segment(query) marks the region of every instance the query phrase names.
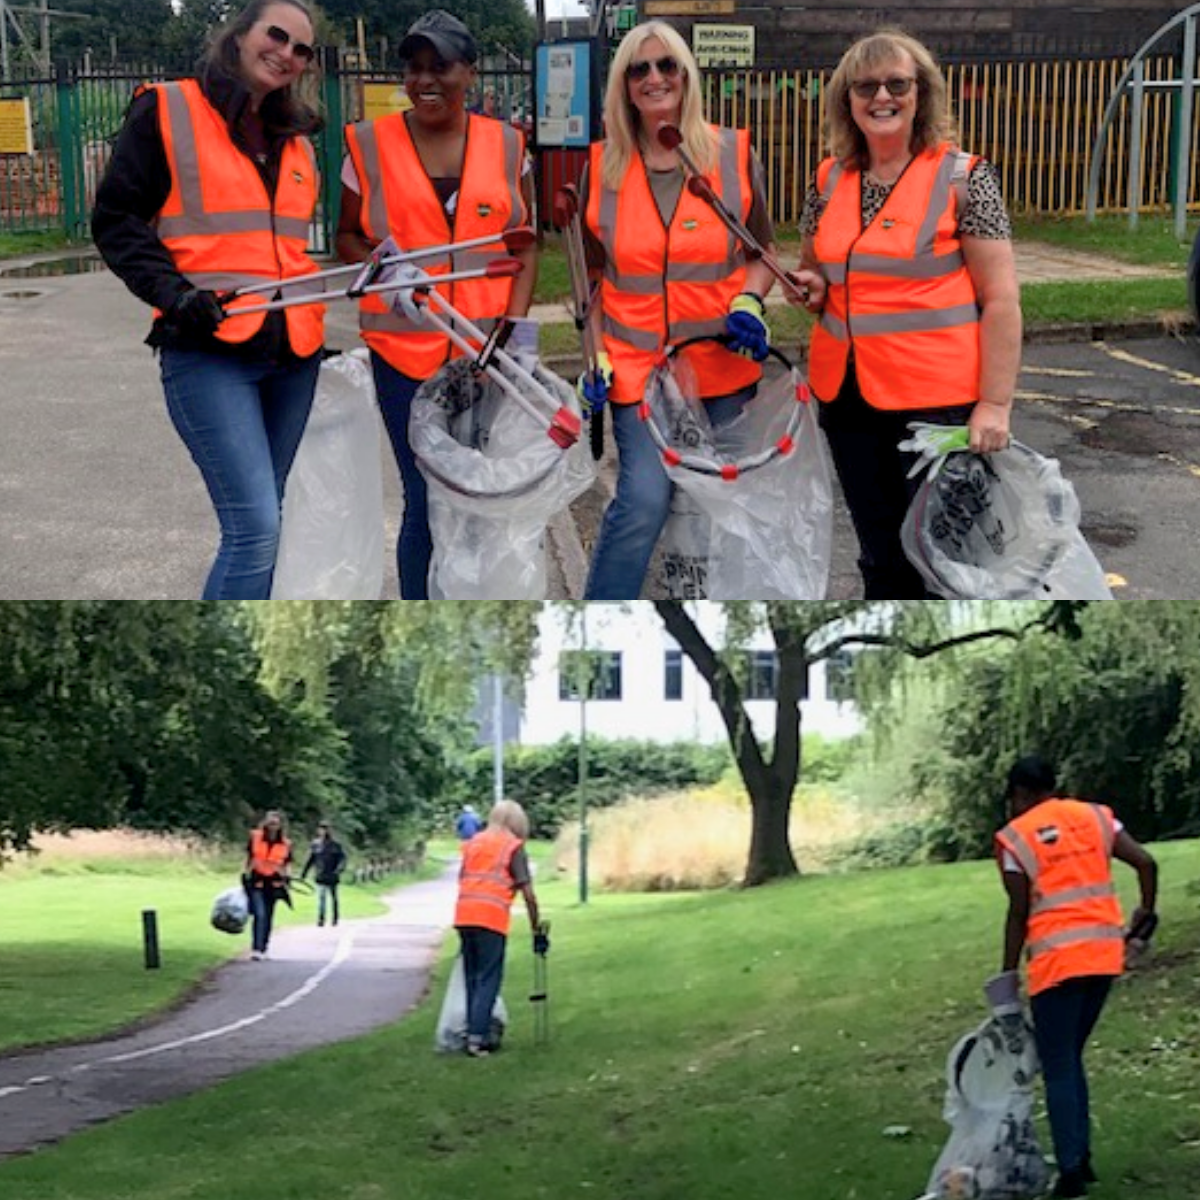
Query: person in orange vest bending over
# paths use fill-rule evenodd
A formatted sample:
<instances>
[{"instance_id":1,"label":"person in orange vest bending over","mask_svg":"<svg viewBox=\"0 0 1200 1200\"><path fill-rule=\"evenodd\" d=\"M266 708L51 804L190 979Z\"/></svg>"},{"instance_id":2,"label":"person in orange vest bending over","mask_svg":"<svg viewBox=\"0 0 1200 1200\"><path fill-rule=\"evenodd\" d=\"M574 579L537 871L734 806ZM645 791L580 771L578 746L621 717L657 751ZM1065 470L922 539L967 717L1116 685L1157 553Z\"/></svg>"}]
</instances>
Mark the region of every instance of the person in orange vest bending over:
<instances>
[{"instance_id":1,"label":"person in orange vest bending over","mask_svg":"<svg viewBox=\"0 0 1200 1200\"><path fill-rule=\"evenodd\" d=\"M345 130L349 154L343 166L337 251L344 262L364 261L388 237L406 251L505 233L529 223L533 196L523 134L506 123L467 112L467 98L476 83L477 44L467 27L450 13L434 8L415 20L398 47L410 109L349 125ZM429 324L414 320L387 293L365 296L360 305L360 333L369 348L379 405L399 468L404 492L403 516L397 547L400 594L403 599L427 599L432 540L428 519L426 486L409 441L408 428L413 399L420 385L460 352ZM490 331L502 317L525 318L536 282L536 246L515 252L524 269L518 276L461 280L438 287L452 305L477 326ZM419 267L432 276L484 265L503 252L494 245L420 260Z\"/></svg>"},{"instance_id":2,"label":"person in orange vest bending over","mask_svg":"<svg viewBox=\"0 0 1200 1200\"><path fill-rule=\"evenodd\" d=\"M900 536L903 519L922 477L907 478L917 456L898 449L910 422L970 426L970 450L987 453L1008 447L1011 408L1019 369L1022 323L1010 225L994 167L954 146L946 80L923 44L897 30L884 30L857 41L844 53L824 95L832 156L821 163L802 208L799 282L808 288L807 309L817 316L809 347L809 383L821 403L821 422L860 543L859 563L866 599L922 599L928 596L922 576L906 557Z\"/></svg>"},{"instance_id":3,"label":"person in orange vest bending over","mask_svg":"<svg viewBox=\"0 0 1200 1200\"><path fill-rule=\"evenodd\" d=\"M651 555L668 518L673 490L658 450L638 412L659 354L667 347L695 338L729 337L725 346L708 340L681 352L714 428L733 422L755 395L770 342L763 304L774 278L763 263L749 260L706 202L688 189L681 153L659 141L660 125L672 124L683 138L682 150L704 174L713 191L769 252L775 238L766 199L761 165L751 149L748 131L712 126L705 119L699 68L686 42L670 24L651 19L625 34L610 64L604 111L605 141L593 144L580 192L590 273L601 287L591 319L601 353L599 379L579 383L593 420L609 400L618 455L616 492L604 515L585 591L588 600L633 600L639 598Z\"/></svg>"},{"instance_id":4,"label":"person in orange vest bending over","mask_svg":"<svg viewBox=\"0 0 1200 1200\"><path fill-rule=\"evenodd\" d=\"M307 252L310 225L321 190L312 137L321 120L300 86L314 56L312 19L301 0L253 0L216 34L201 61L198 78L150 85L134 97L97 195L91 231L106 264L134 295L158 310L147 343L158 352L168 414L202 475L220 525L220 545L203 590L203 599L269 599L278 550L284 487L312 407L324 339L324 306L310 305L238 316L237 310L275 297L277 282L317 271ZM217 295L245 285L256 291L223 305Z\"/></svg>"},{"instance_id":5,"label":"person in orange vest bending over","mask_svg":"<svg viewBox=\"0 0 1200 1200\"><path fill-rule=\"evenodd\" d=\"M1127 937L1112 879L1111 860L1116 857L1137 871L1141 901L1130 922L1131 934L1149 937L1156 923L1157 863L1127 832L1108 807L1058 796L1054 769L1043 759L1032 756L1018 760L1008 774L1007 798L1013 817L996 836L996 850L1009 903L1004 940L1003 972L1015 975L1023 947L1028 957L1028 987L1037 1047L1045 1080L1048 1112L1059 1175L1053 1195L1060 1197L1085 1197L1088 1183L1096 1180L1091 1161L1088 1089L1082 1054L1115 979L1124 969Z\"/></svg>"},{"instance_id":6,"label":"person in orange vest bending over","mask_svg":"<svg viewBox=\"0 0 1200 1200\"><path fill-rule=\"evenodd\" d=\"M521 891L534 935L534 953L548 953L550 940L541 924L524 843L529 833L529 819L519 803L505 798L492 808L485 828L463 844L454 924L460 936L467 998L467 1054L478 1058L490 1053L489 1039L492 1013L501 987L512 901L516 891Z\"/></svg>"},{"instance_id":7,"label":"person in orange vest bending over","mask_svg":"<svg viewBox=\"0 0 1200 1200\"><path fill-rule=\"evenodd\" d=\"M286 903L288 870L293 860L291 843L284 832L282 813L272 809L265 814L262 824L251 832L248 843L244 879L252 914L252 960L259 961L266 957L272 930L275 905L282 898Z\"/></svg>"}]
</instances>

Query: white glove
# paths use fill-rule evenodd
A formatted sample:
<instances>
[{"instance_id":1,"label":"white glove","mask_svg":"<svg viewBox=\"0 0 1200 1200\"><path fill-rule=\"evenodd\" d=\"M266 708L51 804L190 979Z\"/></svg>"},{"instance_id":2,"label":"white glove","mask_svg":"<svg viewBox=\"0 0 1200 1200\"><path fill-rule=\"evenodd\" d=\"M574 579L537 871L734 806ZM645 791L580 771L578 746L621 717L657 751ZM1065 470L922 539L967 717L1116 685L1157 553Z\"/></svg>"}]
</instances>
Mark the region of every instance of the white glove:
<instances>
[{"instance_id":1,"label":"white glove","mask_svg":"<svg viewBox=\"0 0 1200 1200\"><path fill-rule=\"evenodd\" d=\"M418 287L431 287L435 281L433 277L412 264L407 262L397 264L392 269L395 273L389 281L396 287L391 302L393 310L414 323L421 324L425 323L425 305L415 302L413 288Z\"/></svg>"},{"instance_id":2,"label":"white glove","mask_svg":"<svg viewBox=\"0 0 1200 1200\"><path fill-rule=\"evenodd\" d=\"M930 478L936 475L942 463L950 453L969 449L969 429L965 426L953 426L911 421L907 426L912 436L898 443L898 449L917 455L917 460L907 474L910 479L933 465Z\"/></svg>"},{"instance_id":3,"label":"white glove","mask_svg":"<svg viewBox=\"0 0 1200 1200\"><path fill-rule=\"evenodd\" d=\"M534 318L506 317L505 321L511 326L511 331L505 344L505 349L522 368L531 373L539 361L539 345L540 325Z\"/></svg>"}]
</instances>

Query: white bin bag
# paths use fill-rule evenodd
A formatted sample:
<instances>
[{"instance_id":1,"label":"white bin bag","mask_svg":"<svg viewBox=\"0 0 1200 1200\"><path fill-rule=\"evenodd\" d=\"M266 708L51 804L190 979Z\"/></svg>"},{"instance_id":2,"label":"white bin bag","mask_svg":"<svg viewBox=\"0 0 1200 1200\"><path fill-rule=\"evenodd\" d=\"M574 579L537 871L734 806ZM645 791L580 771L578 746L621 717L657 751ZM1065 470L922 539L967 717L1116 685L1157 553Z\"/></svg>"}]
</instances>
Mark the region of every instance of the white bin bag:
<instances>
[{"instance_id":1,"label":"white bin bag","mask_svg":"<svg viewBox=\"0 0 1200 1200\"><path fill-rule=\"evenodd\" d=\"M428 502L433 551L428 582L430 599L544 599L546 592L545 534L549 521L592 485L596 471L583 437L566 449L552 438L546 424L506 396L499 386L465 359L455 359L422 385L414 398L409 435L418 465L428 484ZM579 416L579 401L572 386L538 364L532 375L558 404Z\"/></svg>"},{"instance_id":2,"label":"white bin bag","mask_svg":"<svg viewBox=\"0 0 1200 1200\"><path fill-rule=\"evenodd\" d=\"M248 901L244 887L240 885L221 892L214 900L209 921L214 928L226 933L235 934L241 933L245 929L250 917Z\"/></svg>"},{"instance_id":3,"label":"white bin bag","mask_svg":"<svg viewBox=\"0 0 1200 1200\"><path fill-rule=\"evenodd\" d=\"M933 592L947 598L988 599L1112 599L1103 571L1079 530L1080 506L1072 485L1063 477L1058 462L1014 441L1008 449L985 455L966 452L966 428L912 424L913 437L900 446L925 456L916 469L929 468L906 514L900 533L905 552Z\"/></svg>"},{"instance_id":4,"label":"white bin bag","mask_svg":"<svg viewBox=\"0 0 1200 1200\"><path fill-rule=\"evenodd\" d=\"M798 371L777 351L772 350L756 395L733 421L714 427L684 355L688 342L670 351L652 372L641 411L677 492L661 543L666 588L671 598L812 600L825 597L831 560L833 501L828 453L817 420L817 405Z\"/></svg>"},{"instance_id":5,"label":"white bin bag","mask_svg":"<svg viewBox=\"0 0 1200 1200\"><path fill-rule=\"evenodd\" d=\"M380 433L373 381L365 349L329 357L322 363L314 404L285 488L281 537L271 596L275 599L303 599L378 600L382 595L384 566L384 524Z\"/></svg>"},{"instance_id":6,"label":"white bin bag","mask_svg":"<svg viewBox=\"0 0 1200 1200\"><path fill-rule=\"evenodd\" d=\"M435 1039L435 1050L445 1053L462 1053L467 1045L467 1003L464 967L461 953L456 959L449 978L438 1021ZM499 1046L509 1022L508 1011L502 996L498 996L493 1008L489 1041L492 1046Z\"/></svg>"}]
</instances>

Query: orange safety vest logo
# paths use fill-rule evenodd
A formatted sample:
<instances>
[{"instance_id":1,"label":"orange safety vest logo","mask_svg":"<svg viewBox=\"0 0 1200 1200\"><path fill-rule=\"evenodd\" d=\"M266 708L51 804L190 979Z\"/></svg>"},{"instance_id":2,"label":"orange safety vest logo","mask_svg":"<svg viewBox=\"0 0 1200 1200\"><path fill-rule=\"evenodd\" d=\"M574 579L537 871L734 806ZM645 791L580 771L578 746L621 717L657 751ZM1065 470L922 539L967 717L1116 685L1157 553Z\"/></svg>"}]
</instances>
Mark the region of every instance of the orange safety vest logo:
<instances>
[{"instance_id":1,"label":"orange safety vest logo","mask_svg":"<svg viewBox=\"0 0 1200 1200\"><path fill-rule=\"evenodd\" d=\"M488 118L469 116L464 164L454 216L451 223L415 149L403 114L393 114L346 127L347 146L361 187L361 222L368 238L379 241L390 234L406 250L503 233L526 224L528 217L521 191L521 176L525 155L523 134L511 126ZM392 310L390 299L370 294L360 301L360 331L365 342L401 373L418 380L430 377L450 358L460 354L445 335ZM507 311L512 288L511 276L460 281L436 288L456 309L487 333ZM485 266L504 252L498 240L496 245L456 251L421 260L418 266L431 276Z\"/></svg>"},{"instance_id":2,"label":"orange safety vest logo","mask_svg":"<svg viewBox=\"0 0 1200 1200\"><path fill-rule=\"evenodd\" d=\"M729 302L745 287L745 258L741 245L704 201L684 187L669 226L663 223L640 155L633 156L621 186L615 190L603 186L601 170L603 143L590 149L587 225L605 248L606 260L600 292L604 346L613 367L612 403L629 405L642 402L648 378L664 348L695 337L710 337L723 334ZM750 216L753 199L748 132L713 127L718 143L718 163L707 179L726 206L744 221ZM753 386L761 377L761 366L714 343L690 348L681 355L693 370L702 397L725 395Z\"/></svg>"},{"instance_id":3,"label":"orange safety vest logo","mask_svg":"<svg viewBox=\"0 0 1200 1200\"><path fill-rule=\"evenodd\" d=\"M1111 874L1111 859L1116 827L1109 808L1070 799L1048 799L1009 823L996 836L997 854L1012 853L1030 881L1032 898L1027 934L1029 989L1031 996L1068 979L1082 976L1122 974L1124 964L1124 932L1121 913Z\"/></svg>"},{"instance_id":4,"label":"orange safety vest logo","mask_svg":"<svg viewBox=\"0 0 1200 1200\"><path fill-rule=\"evenodd\" d=\"M980 375L980 316L976 295L962 252L957 222L966 198L967 178L976 159L945 145L915 156L866 230L862 225L861 171L829 158L818 169L818 187L826 200L814 241L815 256L827 283L825 307L811 334L808 381L817 397L827 402L835 400L845 379L852 344L857 379L864 398L877 409L902 410L969 404L978 400Z\"/></svg>"},{"instance_id":5,"label":"orange safety vest logo","mask_svg":"<svg viewBox=\"0 0 1200 1200\"><path fill-rule=\"evenodd\" d=\"M268 300L279 280L315 273L316 267L307 254L308 235L320 190L314 148L306 138L292 138L284 145L277 189L273 200L255 165L233 143L222 115L210 104L195 79L176 82L152 85L158 98L161 135L171 178L169 196L156 217L156 231L181 273L196 287L222 291L261 284L261 292L248 294L227 306L231 314L219 327L214 336L228 343L246 342L263 327L265 313L237 316L235 310ZM323 343L324 305L307 305L288 309L285 314L291 349L301 357L315 353Z\"/></svg>"},{"instance_id":6,"label":"orange safety vest logo","mask_svg":"<svg viewBox=\"0 0 1200 1200\"><path fill-rule=\"evenodd\" d=\"M510 925L514 883L511 871L511 859L521 845L521 840L506 830L491 828L477 834L463 845L458 894L454 920L455 926L484 928L507 935Z\"/></svg>"}]
</instances>

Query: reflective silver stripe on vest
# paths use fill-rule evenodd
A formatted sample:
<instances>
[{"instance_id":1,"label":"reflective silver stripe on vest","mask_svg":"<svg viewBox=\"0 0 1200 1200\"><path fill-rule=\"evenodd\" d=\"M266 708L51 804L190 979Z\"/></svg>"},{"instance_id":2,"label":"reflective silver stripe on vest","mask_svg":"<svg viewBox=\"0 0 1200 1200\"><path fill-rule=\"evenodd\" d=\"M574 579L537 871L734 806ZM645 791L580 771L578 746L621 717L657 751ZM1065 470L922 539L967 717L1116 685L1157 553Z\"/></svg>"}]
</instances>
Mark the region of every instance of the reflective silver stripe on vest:
<instances>
[{"instance_id":1,"label":"reflective silver stripe on vest","mask_svg":"<svg viewBox=\"0 0 1200 1200\"><path fill-rule=\"evenodd\" d=\"M1032 884L1037 879L1039 867L1039 860L1035 852L1021 832L1013 826L1009 825L1002 833L1002 842L1006 836L1010 844L1005 846L1016 858Z\"/></svg>"},{"instance_id":2,"label":"reflective silver stripe on vest","mask_svg":"<svg viewBox=\"0 0 1200 1200\"><path fill-rule=\"evenodd\" d=\"M1092 810L1100 827L1102 842L1109 857L1111 858L1115 837L1114 827L1111 822L1106 819L1102 807L1093 803L1088 805Z\"/></svg>"},{"instance_id":3,"label":"reflective silver stripe on vest","mask_svg":"<svg viewBox=\"0 0 1200 1200\"><path fill-rule=\"evenodd\" d=\"M1066 907L1080 900L1111 898L1117 894L1112 882L1082 886L1038 896L1031 908L1031 915L1062 907Z\"/></svg>"},{"instance_id":4,"label":"reflective silver stripe on vest","mask_svg":"<svg viewBox=\"0 0 1200 1200\"><path fill-rule=\"evenodd\" d=\"M828 284L845 284L847 275L846 263L842 262L836 263L819 263L818 265Z\"/></svg>"},{"instance_id":5,"label":"reflective silver stripe on vest","mask_svg":"<svg viewBox=\"0 0 1200 1200\"><path fill-rule=\"evenodd\" d=\"M919 332L977 323L979 315L978 305L968 304L947 308L889 314L874 314L854 317L854 331L856 336L862 335L866 336L899 332Z\"/></svg>"},{"instance_id":6,"label":"reflective silver stripe on vest","mask_svg":"<svg viewBox=\"0 0 1200 1200\"><path fill-rule=\"evenodd\" d=\"M937 225L950 200L952 179L958 167L958 153L946 153L939 164L927 208L917 235L915 250L915 257L932 256L936 238Z\"/></svg>"},{"instance_id":7,"label":"reflective silver stripe on vest","mask_svg":"<svg viewBox=\"0 0 1200 1200\"><path fill-rule=\"evenodd\" d=\"M1124 931L1119 925L1103 924L1097 924L1058 931L1029 944L1027 952L1029 958L1033 959L1049 951L1073 944L1101 941L1124 941Z\"/></svg>"},{"instance_id":8,"label":"reflective silver stripe on vest","mask_svg":"<svg viewBox=\"0 0 1200 1200\"><path fill-rule=\"evenodd\" d=\"M720 196L727 209L739 218L743 208L743 201L738 156L737 130L733 129L720 129L718 135L718 157ZM731 231L726 230L727 245L726 260L726 276L741 262L740 243Z\"/></svg>"},{"instance_id":9,"label":"reflective silver stripe on vest","mask_svg":"<svg viewBox=\"0 0 1200 1200\"><path fill-rule=\"evenodd\" d=\"M602 319L603 331L616 339L626 343L637 349L655 352L660 348L660 340L655 334L622 324L605 314Z\"/></svg>"},{"instance_id":10,"label":"reflective silver stripe on vest","mask_svg":"<svg viewBox=\"0 0 1200 1200\"><path fill-rule=\"evenodd\" d=\"M963 268L965 261L960 250L944 255L925 254L913 259L902 259L873 255L854 255L854 266L856 271L893 277L920 279L936 278L953 274ZM843 275L837 282L844 282L844 266ZM833 272L829 271L830 282Z\"/></svg>"},{"instance_id":11,"label":"reflective silver stripe on vest","mask_svg":"<svg viewBox=\"0 0 1200 1200\"><path fill-rule=\"evenodd\" d=\"M216 291L236 289L245 286L257 286L261 284L264 292L277 289L279 278L275 275L252 275L244 273L220 272L203 272L196 271L185 273L188 280L198 287Z\"/></svg>"},{"instance_id":12,"label":"reflective silver stripe on vest","mask_svg":"<svg viewBox=\"0 0 1200 1200\"><path fill-rule=\"evenodd\" d=\"M844 171L843 164L839 161L835 161L830 170L825 186L822 190L821 197L827 204L834 190Z\"/></svg>"},{"instance_id":13,"label":"reflective silver stripe on vest","mask_svg":"<svg viewBox=\"0 0 1200 1200\"><path fill-rule=\"evenodd\" d=\"M505 179L509 187L510 201L510 216L505 228L516 228L523 223L521 217L523 205L520 186L522 163L521 136L516 129L505 123L502 128L505 159Z\"/></svg>"},{"instance_id":14,"label":"reflective silver stripe on vest","mask_svg":"<svg viewBox=\"0 0 1200 1200\"><path fill-rule=\"evenodd\" d=\"M961 150L955 154L956 163L951 178L951 184L957 199L956 222L960 219L967 206L969 194L969 180L971 164L971 155Z\"/></svg>"},{"instance_id":15,"label":"reflective silver stripe on vest","mask_svg":"<svg viewBox=\"0 0 1200 1200\"><path fill-rule=\"evenodd\" d=\"M725 331L725 318L722 316L709 320L673 323L669 325L668 340L673 343L696 337L708 337L717 336Z\"/></svg>"},{"instance_id":16,"label":"reflective silver stripe on vest","mask_svg":"<svg viewBox=\"0 0 1200 1200\"><path fill-rule=\"evenodd\" d=\"M362 169L367 177L359 183L368 196L367 218L372 236L378 239L385 238L389 227L386 200L384 193L377 138L373 121L363 121L354 126L362 162Z\"/></svg>"},{"instance_id":17,"label":"reflective silver stripe on vest","mask_svg":"<svg viewBox=\"0 0 1200 1200\"><path fill-rule=\"evenodd\" d=\"M159 217L156 228L161 237L199 236L258 232L270 232L272 228L271 214L265 210L230 213L217 212L207 213L199 212L177 216ZM307 223L302 227L307 238Z\"/></svg>"},{"instance_id":18,"label":"reflective silver stripe on vest","mask_svg":"<svg viewBox=\"0 0 1200 1200\"><path fill-rule=\"evenodd\" d=\"M663 288L663 278L659 275L635 275L618 273L612 263L611 256L606 261L603 273L606 281L619 291L637 295L661 295Z\"/></svg>"},{"instance_id":19,"label":"reflective silver stripe on vest","mask_svg":"<svg viewBox=\"0 0 1200 1200\"><path fill-rule=\"evenodd\" d=\"M684 263L668 262L666 276L667 282L701 283L720 282L728 278L731 268L729 263Z\"/></svg>"},{"instance_id":20,"label":"reflective silver stripe on vest","mask_svg":"<svg viewBox=\"0 0 1200 1200\"><path fill-rule=\"evenodd\" d=\"M832 337L840 341L846 341L848 337L847 327L844 322L826 309L821 315L819 321L821 328Z\"/></svg>"},{"instance_id":21,"label":"reflective silver stripe on vest","mask_svg":"<svg viewBox=\"0 0 1200 1200\"><path fill-rule=\"evenodd\" d=\"M367 331L394 333L419 333L441 335L442 331L425 322L414 321L392 310L384 313L360 309L359 318L360 329ZM471 324L486 335L499 323L495 318L472 318ZM447 314L441 313L441 317L455 329L457 323ZM470 337L465 329L460 329L464 337Z\"/></svg>"},{"instance_id":22,"label":"reflective silver stripe on vest","mask_svg":"<svg viewBox=\"0 0 1200 1200\"><path fill-rule=\"evenodd\" d=\"M176 178L184 215L204 213L203 193L201 183L199 155L187 97L179 82L159 85L164 89L174 151ZM161 231L163 222L158 224Z\"/></svg>"}]
</instances>

